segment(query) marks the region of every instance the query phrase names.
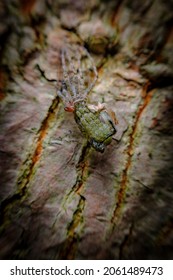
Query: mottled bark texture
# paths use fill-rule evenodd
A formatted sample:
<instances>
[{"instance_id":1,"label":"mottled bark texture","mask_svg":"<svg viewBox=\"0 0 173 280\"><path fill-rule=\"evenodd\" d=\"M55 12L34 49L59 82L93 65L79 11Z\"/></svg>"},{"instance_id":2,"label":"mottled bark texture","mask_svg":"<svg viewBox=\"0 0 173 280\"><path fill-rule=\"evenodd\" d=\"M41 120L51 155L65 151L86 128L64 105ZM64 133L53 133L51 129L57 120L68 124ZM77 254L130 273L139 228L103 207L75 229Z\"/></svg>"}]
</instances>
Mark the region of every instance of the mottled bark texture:
<instances>
[{"instance_id":1,"label":"mottled bark texture","mask_svg":"<svg viewBox=\"0 0 173 280\"><path fill-rule=\"evenodd\" d=\"M90 0L86 1L58 0L9 0L0 2L0 41L1 45L0 88L1 105L0 118L0 164L1 168L0 187L1 210L0 215L0 259L173 259L173 253L173 80L173 1L152 0L142 1L119 0L109 1ZM97 152L87 144L76 124L72 114L64 111L61 103L56 96L56 82L60 66L59 51L67 42L84 44L93 58L99 73L98 81L88 98L90 103L105 102L109 108L115 112L119 122L115 139L106 149L103 154Z\"/></svg>"}]
</instances>

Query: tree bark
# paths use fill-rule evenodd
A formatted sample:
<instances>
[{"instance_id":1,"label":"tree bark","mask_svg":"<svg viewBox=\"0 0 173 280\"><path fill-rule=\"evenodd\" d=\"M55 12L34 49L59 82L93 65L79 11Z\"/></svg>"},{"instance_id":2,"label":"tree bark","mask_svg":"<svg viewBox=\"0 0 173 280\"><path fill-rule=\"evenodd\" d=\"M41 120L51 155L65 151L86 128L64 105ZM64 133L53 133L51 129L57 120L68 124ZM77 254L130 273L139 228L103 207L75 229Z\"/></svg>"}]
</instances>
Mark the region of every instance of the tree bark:
<instances>
[{"instance_id":1,"label":"tree bark","mask_svg":"<svg viewBox=\"0 0 173 280\"><path fill-rule=\"evenodd\" d=\"M11 0L0 4L1 23L0 28L1 55L0 82L1 109L0 116L0 164L1 168L0 185L1 212L0 241L0 259L173 259L173 151L172 147L173 135L173 58L172 54L173 42L172 13L173 1L151 0L140 2L136 0L114 1L92 0L86 1L20 0ZM99 73L99 77L96 85L88 97L88 103L105 102L110 109L115 112L118 122L115 138L102 154L95 151L86 141L75 122L73 115L64 111L62 104L56 95L56 83L60 66L59 51L66 43L75 44L84 44L92 56Z\"/></svg>"}]
</instances>

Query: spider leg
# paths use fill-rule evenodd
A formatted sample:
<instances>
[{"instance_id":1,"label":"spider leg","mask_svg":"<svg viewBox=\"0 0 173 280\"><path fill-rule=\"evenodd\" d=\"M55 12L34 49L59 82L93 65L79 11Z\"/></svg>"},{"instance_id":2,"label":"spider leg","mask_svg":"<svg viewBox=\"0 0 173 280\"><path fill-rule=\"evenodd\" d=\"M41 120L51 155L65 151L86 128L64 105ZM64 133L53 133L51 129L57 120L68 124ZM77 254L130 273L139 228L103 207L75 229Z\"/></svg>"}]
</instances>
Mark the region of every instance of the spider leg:
<instances>
[{"instance_id":1,"label":"spider leg","mask_svg":"<svg viewBox=\"0 0 173 280\"><path fill-rule=\"evenodd\" d=\"M62 99L65 104L72 103L80 102L85 100L88 94L94 86L97 80L98 76L97 70L93 62L92 58L88 52L84 47L80 46L73 49L72 45L67 47L69 48L62 49L61 52L62 74L63 75L61 85L61 89L57 91L58 96ZM88 72L87 74L88 62L89 64L90 70L94 76L92 79ZM87 65L84 65L86 61Z\"/></svg>"},{"instance_id":2,"label":"spider leg","mask_svg":"<svg viewBox=\"0 0 173 280\"><path fill-rule=\"evenodd\" d=\"M63 81L62 80L61 89L59 90L57 90L57 95L62 99L64 104L68 104L70 101L72 104L73 100L71 95L70 95L68 90L67 89L66 83Z\"/></svg>"},{"instance_id":3,"label":"spider leg","mask_svg":"<svg viewBox=\"0 0 173 280\"><path fill-rule=\"evenodd\" d=\"M84 74L82 70L82 65L81 61L82 63L80 52L79 54L79 50L76 55L77 62L78 68L77 74L78 76L78 93L79 99L81 95L82 96L82 100L83 98L84 82Z\"/></svg>"},{"instance_id":4,"label":"spider leg","mask_svg":"<svg viewBox=\"0 0 173 280\"><path fill-rule=\"evenodd\" d=\"M91 90L94 86L98 78L98 75L97 70L95 66L92 58L88 51L85 49L87 57L88 57L91 63L91 70L92 70L94 74L94 78L92 82L90 83L88 87L84 92L84 96L86 97L87 95Z\"/></svg>"},{"instance_id":5,"label":"spider leg","mask_svg":"<svg viewBox=\"0 0 173 280\"><path fill-rule=\"evenodd\" d=\"M63 74L63 81L62 86L63 88L69 84L69 77L67 72L67 68L65 60L64 50L61 50L61 59Z\"/></svg>"},{"instance_id":6,"label":"spider leg","mask_svg":"<svg viewBox=\"0 0 173 280\"><path fill-rule=\"evenodd\" d=\"M64 104L66 100L66 98L61 90L57 90L57 94L59 98L60 97L63 101Z\"/></svg>"},{"instance_id":7,"label":"spider leg","mask_svg":"<svg viewBox=\"0 0 173 280\"><path fill-rule=\"evenodd\" d=\"M76 73L75 68L72 61L71 57L70 57L68 49L65 49L65 51L62 58L63 59L62 62L62 66L63 64L65 71L66 69L65 73L67 74L67 81L69 88L70 91L74 98L76 98L77 92L76 87L75 89L76 80L77 76L76 78ZM67 61L68 64L66 64L66 59ZM69 73L67 73L67 69L66 71L67 68Z\"/></svg>"}]
</instances>

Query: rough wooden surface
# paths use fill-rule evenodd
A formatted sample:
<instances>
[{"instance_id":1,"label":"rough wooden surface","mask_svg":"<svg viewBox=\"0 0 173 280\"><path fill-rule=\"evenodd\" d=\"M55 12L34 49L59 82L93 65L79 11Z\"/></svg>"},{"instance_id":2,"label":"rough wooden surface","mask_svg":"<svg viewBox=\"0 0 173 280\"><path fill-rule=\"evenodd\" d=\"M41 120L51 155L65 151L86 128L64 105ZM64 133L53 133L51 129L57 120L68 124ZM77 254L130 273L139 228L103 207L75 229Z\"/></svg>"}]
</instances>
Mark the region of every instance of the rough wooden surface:
<instances>
[{"instance_id":1,"label":"rough wooden surface","mask_svg":"<svg viewBox=\"0 0 173 280\"><path fill-rule=\"evenodd\" d=\"M0 82L1 109L0 116L0 164L1 168L0 185L1 212L0 243L0 259L173 259L173 151L172 147L173 135L173 58L172 54L173 42L172 14L173 6L172 1L150 0L141 2L137 1L101 1L97 0L83 1L64 1L42 0L23 1L11 0L0 3L0 13L1 17L0 32L1 53ZM73 43L78 42L85 43L93 58L99 72L98 82L89 96L89 103L104 101L116 114L119 122L116 138L106 149L104 154L100 154L88 146L70 113L65 112L61 103L56 96L56 80L60 65L59 50L66 42Z\"/></svg>"}]
</instances>

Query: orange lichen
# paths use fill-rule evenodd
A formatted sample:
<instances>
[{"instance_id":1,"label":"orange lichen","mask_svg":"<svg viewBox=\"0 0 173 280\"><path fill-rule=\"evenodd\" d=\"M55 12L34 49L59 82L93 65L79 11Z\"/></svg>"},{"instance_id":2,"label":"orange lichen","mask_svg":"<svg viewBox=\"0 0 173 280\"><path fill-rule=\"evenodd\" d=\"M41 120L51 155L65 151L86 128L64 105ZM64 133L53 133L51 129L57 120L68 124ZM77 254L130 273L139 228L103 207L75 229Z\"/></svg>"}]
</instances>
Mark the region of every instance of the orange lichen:
<instances>
[{"instance_id":1,"label":"orange lichen","mask_svg":"<svg viewBox=\"0 0 173 280\"><path fill-rule=\"evenodd\" d=\"M139 121L143 112L148 105L153 95L154 91L155 90L150 90L152 91L146 92L144 100L142 104L140 105L136 114L136 118L134 123L132 132L130 135L129 143L128 147L126 151L127 157L127 161L124 169L122 173L122 179L120 185L119 191L117 196L117 200L116 207L114 210L113 215L111 219L112 225L113 223L113 229L118 218L120 214L121 209L124 199L127 187L128 179L128 173L131 166L131 159L134 152L134 143L135 135L137 131ZM148 89L146 88L145 88L146 90Z\"/></svg>"},{"instance_id":2,"label":"orange lichen","mask_svg":"<svg viewBox=\"0 0 173 280\"><path fill-rule=\"evenodd\" d=\"M4 72L3 73L1 69L0 71L0 102L3 98L4 100L5 94L4 93L4 89L6 81L5 73Z\"/></svg>"},{"instance_id":3,"label":"orange lichen","mask_svg":"<svg viewBox=\"0 0 173 280\"><path fill-rule=\"evenodd\" d=\"M56 113L56 109L58 108L59 100L56 98L55 98L52 103L52 104L49 109L48 113L45 119L44 119L39 131L38 132L38 138L37 138L34 151L31 156L30 155L26 162L32 162L28 165L30 166L28 168L26 163L26 165L27 173L25 169L24 174L26 173L28 175L23 175L21 176L23 177L19 178L18 183L20 185L20 189L25 189L29 182L34 172L35 167L41 156L43 151L43 143L50 127L52 122L54 122L55 117Z\"/></svg>"}]
</instances>

